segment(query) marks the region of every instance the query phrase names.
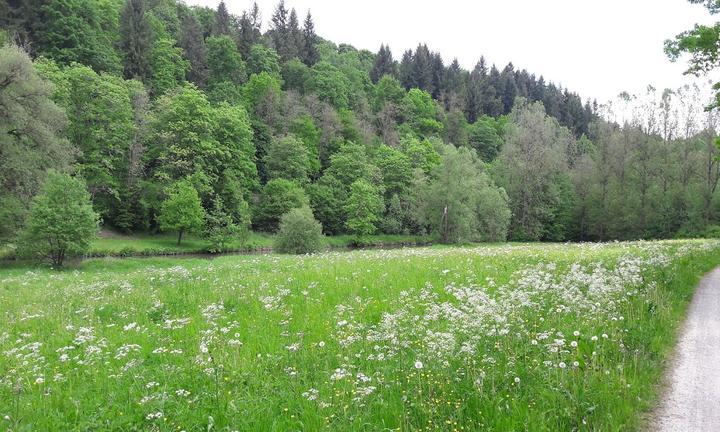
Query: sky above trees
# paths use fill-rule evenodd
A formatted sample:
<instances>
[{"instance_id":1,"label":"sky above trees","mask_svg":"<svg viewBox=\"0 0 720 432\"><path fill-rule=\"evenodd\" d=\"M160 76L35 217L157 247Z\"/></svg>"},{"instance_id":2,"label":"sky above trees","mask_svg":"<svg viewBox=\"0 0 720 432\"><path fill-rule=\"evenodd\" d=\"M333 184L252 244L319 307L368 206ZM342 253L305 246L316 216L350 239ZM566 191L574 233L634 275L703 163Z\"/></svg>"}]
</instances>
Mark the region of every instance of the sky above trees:
<instances>
[{"instance_id":1,"label":"sky above trees","mask_svg":"<svg viewBox=\"0 0 720 432\"><path fill-rule=\"evenodd\" d=\"M421 42L427 42L432 50L441 53L448 64L455 56L464 68L471 70L481 55L485 55L489 62L504 65L510 62L578 92L584 98L593 98L602 103L614 98L621 92L642 93L648 84L661 88L675 88L694 80L683 75L686 62L670 63L663 52L663 42L697 23L711 23L712 19L702 5L691 5L685 0L606 0L601 2L584 0L520 0L511 2L480 0L470 2L462 0L446 0L441 3L431 0L398 1L376 0L350 1L322 0L288 0L287 6L296 8L302 17L309 8L314 16L318 34L337 43L349 43L358 48L377 52L381 43L389 44L395 57L399 59L405 49L413 49ZM276 4L277 0L259 0L265 27ZM251 4L251 0L227 1L230 12L239 14ZM220 0L187 0L188 4L216 7Z\"/></svg>"}]
</instances>

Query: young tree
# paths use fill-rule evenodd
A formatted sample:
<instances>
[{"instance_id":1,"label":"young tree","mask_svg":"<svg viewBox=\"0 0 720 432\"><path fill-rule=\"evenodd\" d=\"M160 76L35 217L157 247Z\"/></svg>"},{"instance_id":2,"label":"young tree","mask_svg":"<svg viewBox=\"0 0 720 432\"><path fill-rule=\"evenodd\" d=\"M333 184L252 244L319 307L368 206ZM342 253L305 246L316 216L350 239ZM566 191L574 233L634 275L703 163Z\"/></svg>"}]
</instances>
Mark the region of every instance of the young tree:
<instances>
[{"instance_id":1,"label":"young tree","mask_svg":"<svg viewBox=\"0 0 720 432\"><path fill-rule=\"evenodd\" d=\"M67 255L83 253L87 251L98 230L99 216L93 211L89 195L82 180L51 171L41 192L33 200L26 228L23 235L21 248L35 255L49 257L53 265L61 267Z\"/></svg>"},{"instance_id":2,"label":"young tree","mask_svg":"<svg viewBox=\"0 0 720 432\"><path fill-rule=\"evenodd\" d=\"M346 206L347 217L346 226L349 232L355 235L360 239L365 236L376 233L377 225L384 210L384 206L382 198L375 187L367 181L361 179L354 182L350 187L350 192Z\"/></svg>"},{"instance_id":3,"label":"young tree","mask_svg":"<svg viewBox=\"0 0 720 432\"><path fill-rule=\"evenodd\" d=\"M183 56L182 49L176 46L174 40L169 38L160 38L153 43L151 66L153 73L150 83L151 90L154 95L161 95L177 87L180 83L184 81L186 74L190 67L189 63Z\"/></svg>"},{"instance_id":4,"label":"young tree","mask_svg":"<svg viewBox=\"0 0 720 432\"><path fill-rule=\"evenodd\" d=\"M144 81L150 78L152 74L151 64L153 44L153 38L152 29L148 20L145 0L126 0L125 4L120 17L120 48L123 55L124 63L124 76L129 79L137 77Z\"/></svg>"},{"instance_id":5,"label":"young tree","mask_svg":"<svg viewBox=\"0 0 720 432\"><path fill-rule=\"evenodd\" d=\"M323 244L322 227L320 223L314 218L312 210L306 205L301 207L292 209L281 218L279 231L275 240L275 250L280 253L303 254L319 251Z\"/></svg>"},{"instance_id":6,"label":"young tree","mask_svg":"<svg viewBox=\"0 0 720 432\"><path fill-rule=\"evenodd\" d=\"M264 72L278 78L281 74L280 59L276 51L261 44L254 44L250 49L247 67L249 75L263 73Z\"/></svg>"},{"instance_id":7,"label":"young tree","mask_svg":"<svg viewBox=\"0 0 720 432\"><path fill-rule=\"evenodd\" d=\"M245 64L243 61L234 41L228 36L218 36L206 39L207 53L208 77L207 81L209 88L224 82L229 82L236 85L242 84L246 79Z\"/></svg>"},{"instance_id":8,"label":"young tree","mask_svg":"<svg viewBox=\"0 0 720 432\"><path fill-rule=\"evenodd\" d=\"M273 232L277 231L279 221L282 215L286 213L291 209L301 207L308 204L308 199L302 188L295 183L285 179L275 179L268 182L264 187L261 194L260 199L255 211L253 222L256 227L266 232Z\"/></svg>"},{"instance_id":9,"label":"young tree","mask_svg":"<svg viewBox=\"0 0 720 432\"><path fill-rule=\"evenodd\" d=\"M214 253L221 252L227 250L233 240L238 241L242 246L246 242L249 234L250 220L249 209L247 203L241 199L241 206L236 211L240 216L238 221L224 209L225 206L220 198L216 198L210 211L206 214L204 235L210 242L209 252Z\"/></svg>"},{"instance_id":10,"label":"young tree","mask_svg":"<svg viewBox=\"0 0 720 432\"><path fill-rule=\"evenodd\" d=\"M158 221L162 230L171 231L178 231L178 239L177 244L180 245L184 232L194 233L199 232L203 226L205 215L197 190L193 186L188 180L181 180L170 186L166 191L167 196L161 206L160 213L158 217Z\"/></svg>"}]
</instances>

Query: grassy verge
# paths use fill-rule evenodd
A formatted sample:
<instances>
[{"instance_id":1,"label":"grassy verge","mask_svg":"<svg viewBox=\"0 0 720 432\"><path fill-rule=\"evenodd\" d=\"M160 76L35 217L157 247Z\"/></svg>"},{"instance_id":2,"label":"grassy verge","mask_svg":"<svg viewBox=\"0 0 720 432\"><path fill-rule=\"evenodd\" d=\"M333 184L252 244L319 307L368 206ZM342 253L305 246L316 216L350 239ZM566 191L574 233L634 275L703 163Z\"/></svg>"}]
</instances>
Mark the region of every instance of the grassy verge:
<instances>
[{"instance_id":1,"label":"grassy verge","mask_svg":"<svg viewBox=\"0 0 720 432\"><path fill-rule=\"evenodd\" d=\"M657 397L657 386L677 329L699 276L720 262L720 242L674 241L583 245L504 245L337 252L308 256L227 256L213 260L156 258L90 260L60 272L16 267L0 271L0 417L0 427L15 430L399 430L637 430Z\"/></svg>"},{"instance_id":2,"label":"grassy verge","mask_svg":"<svg viewBox=\"0 0 720 432\"><path fill-rule=\"evenodd\" d=\"M203 238L192 235L184 236L182 242L178 246L176 234L145 234L125 235L114 233L106 233L93 241L88 257L115 257L196 254L203 254L208 253L209 243ZM429 242L429 238L425 237L406 235L374 235L365 237L362 242L358 245L355 238L349 235L327 236L325 241L328 248L343 248L359 246L367 247L377 247L407 245L422 245ZM252 232L246 242L242 244L238 241L230 242L227 248L227 252L259 252L271 250L275 237L271 234ZM16 255L13 246L0 247L0 259L10 259Z\"/></svg>"}]
</instances>

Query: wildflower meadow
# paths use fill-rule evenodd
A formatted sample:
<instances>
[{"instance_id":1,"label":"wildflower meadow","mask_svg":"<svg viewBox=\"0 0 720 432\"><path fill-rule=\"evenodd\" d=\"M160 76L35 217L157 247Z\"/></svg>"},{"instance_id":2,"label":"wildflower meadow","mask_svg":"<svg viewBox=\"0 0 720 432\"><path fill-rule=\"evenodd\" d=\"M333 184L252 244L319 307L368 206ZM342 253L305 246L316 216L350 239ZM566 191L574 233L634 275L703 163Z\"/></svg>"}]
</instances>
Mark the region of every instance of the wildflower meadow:
<instances>
[{"instance_id":1,"label":"wildflower meadow","mask_svg":"<svg viewBox=\"0 0 720 432\"><path fill-rule=\"evenodd\" d=\"M639 429L658 396L661 377L678 327L698 278L720 261L720 240L692 240L595 244L553 244L440 247L326 253L303 256L229 256L213 259L93 259L61 271L20 267L0 269L0 430L21 431L284 431L499 430L503 431L628 430Z\"/></svg>"}]
</instances>

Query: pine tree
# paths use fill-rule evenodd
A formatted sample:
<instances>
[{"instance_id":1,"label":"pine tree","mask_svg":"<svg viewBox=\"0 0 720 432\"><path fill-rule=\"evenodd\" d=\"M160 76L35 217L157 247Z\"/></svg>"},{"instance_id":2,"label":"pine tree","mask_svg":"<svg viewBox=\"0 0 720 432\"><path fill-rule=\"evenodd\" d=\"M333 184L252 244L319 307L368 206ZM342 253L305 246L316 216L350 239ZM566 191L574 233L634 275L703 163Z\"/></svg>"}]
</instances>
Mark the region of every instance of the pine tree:
<instances>
[{"instance_id":1,"label":"pine tree","mask_svg":"<svg viewBox=\"0 0 720 432\"><path fill-rule=\"evenodd\" d=\"M227 35L231 35L231 30L232 26L231 22L231 18L226 5L224 1L221 1L218 6L215 17L215 21L213 26L212 33L215 36Z\"/></svg>"},{"instance_id":2,"label":"pine tree","mask_svg":"<svg viewBox=\"0 0 720 432\"><path fill-rule=\"evenodd\" d=\"M259 7L255 1L250 11L244 11L239 21L238 37L237 38L238 49L244 59L249 58L251 49L252 46L257 43L261 36L261 17Z\"/></svg>"},{"instance_id":3,"label":"pine tree","mask_svg":"<svg viewBox=\"0 0 720 432\"><path fill-rule=\"evenodd\" d=\"M395 63L390 48L383 44L375 58L375 61L372 69L370 73L371 80L376 84L385 75L396 76L395 67Z\"/></svg>"},{"instance_id":4,"label":"pine tree","mask_svg":"<svg viewBox=\"0 0 720 432\"><path fill-rule=\"evenodd\" d=\"M289 29L288 25L289 13L283 0L278 3L271 19L272 26L271 31L271 39L273 43L273 46L284 62L290 59L288 49Z\"/></svg>"},{"instance_id":5,"label":"pine tree","mask_svg":"<svg viewBox=\"0 0 720 432\"><path fill-rule=\"evenodd\" d=\"M414 86L412 73L413 71L413 54L412 50L406 50L403 55L399 68L399 79L403 86L408 90Z\"/></svg>"},{"instance_id":6,"label":"pine tree","mask_svg":"<svg viewBox=\"0 0 720 432\"><path fill-rule=\"evenodd\" d=\"M127 0L120 16L120 48L124 57L124 74L126 78L133 78L137 77L143 80L149 79L152 73L151 68L151 58L153 43L152 29L146 15L147 10L145 0Z\"/></svg>"},{"instance_id":7,"label":"pine tree","mask_svg":"<svg viewBox=\"0 0 720 432\"><path fill-rule=\"evenodd\" d=\"M190 68L187 73L187 79L200 87L204 86L207 75L207 56L205 44L203 38L202 31L198 22L194 15L188 14L183 21L180 45L183 50L185 58L190 62Z\"/></svg>"},{"instance_id":8,"label":"pine tree","mask_svg":"<svg viewBox=\"0 0 720 432\"><path fill-rule=\"evenodd\" d=\"M432 90L431 93L435 99L439 99L440 95L444 88L445 84L445 77L446 73L443 61L441 55L438 53L432 53L431 56L431 86Z\"/></svg>"},{"instance_id":9,"label":"pine tree","mask_svg":"<svg viewBox=\"0 0 720 432\"><path fill-rule=\"evenodd\" d=\"M302 60L307 66L312 66L320 60L320 56L316 46L318 38L315 32L311 14L308 10L304 23L302 37L302 50L301 54Z\"/></svg>"},{"instance_id":10,"label":"pine tree","mask_svg":"<svg viewBox=\"0 0 720 432\"><path fill-rule=\"evenodd\" d=\"M413 57L412 76L412 87L418 88L432 94L434 91L432 80L432 63L431 54L427 46L423 44L418 46Z\"/></svg>"},{"instance_id":11,"label":"pine tree","mask_svg":"<svg viewBox=\"0 0 720 432\"><path fill-rule=\"evenodd\" d=\"M485 100L487 81L487 70L484 57L481 58L469 76L466 97L466 112L469 123L474 123L478 117L485 113L486 113L484 104Z\"/></svg>"}]
</instances>

